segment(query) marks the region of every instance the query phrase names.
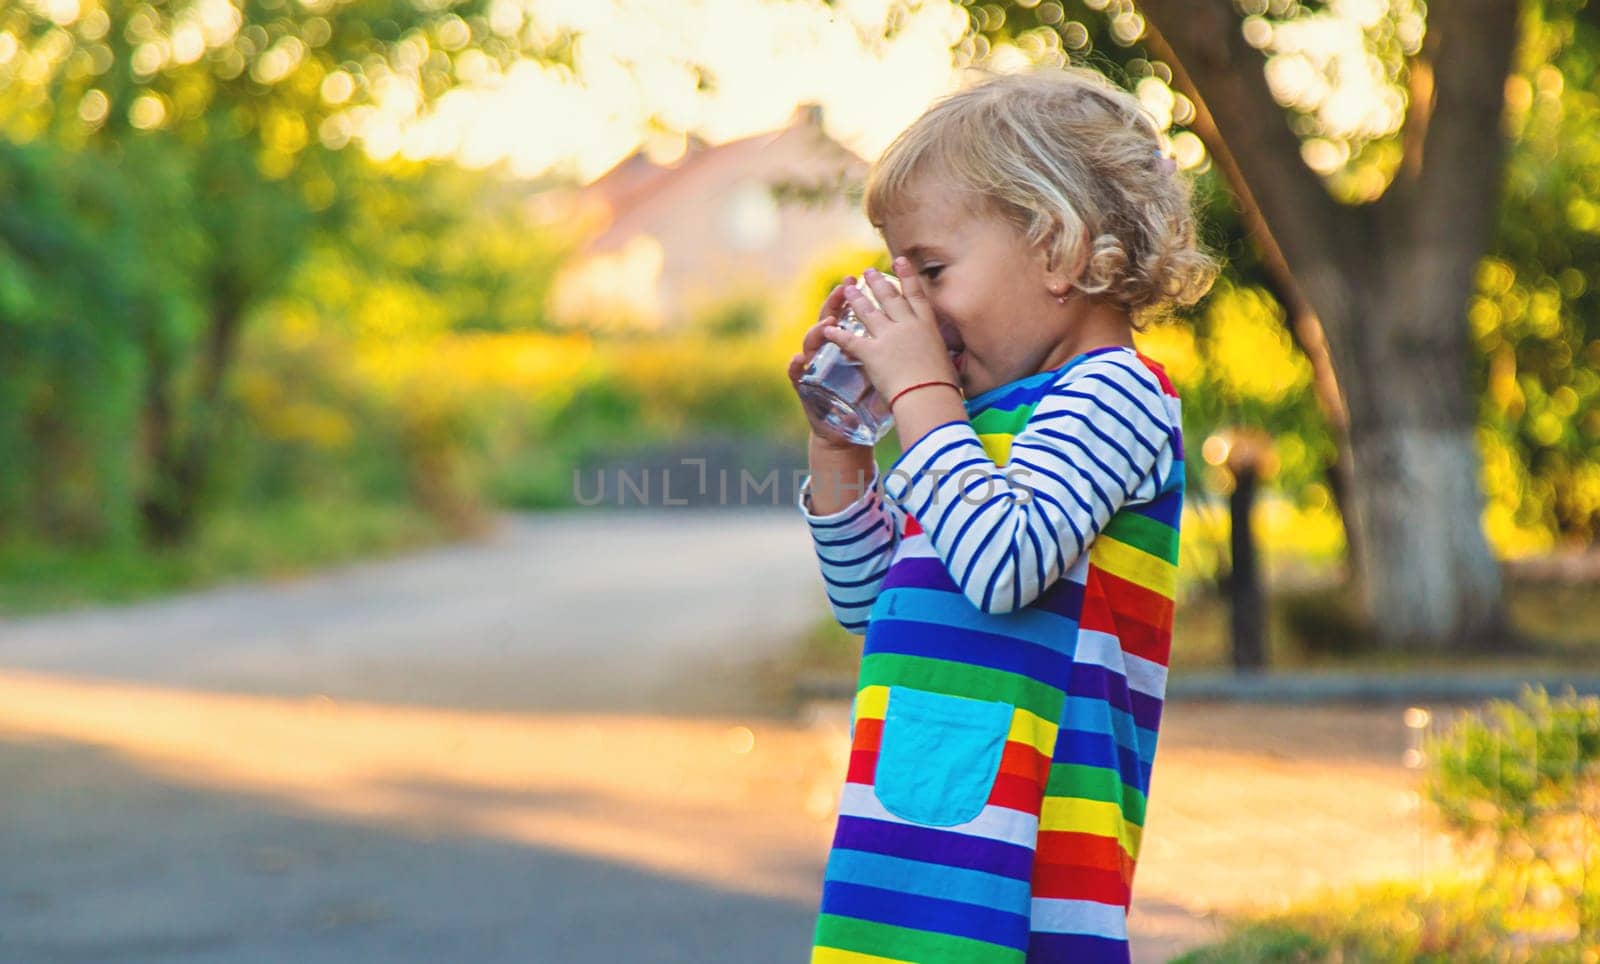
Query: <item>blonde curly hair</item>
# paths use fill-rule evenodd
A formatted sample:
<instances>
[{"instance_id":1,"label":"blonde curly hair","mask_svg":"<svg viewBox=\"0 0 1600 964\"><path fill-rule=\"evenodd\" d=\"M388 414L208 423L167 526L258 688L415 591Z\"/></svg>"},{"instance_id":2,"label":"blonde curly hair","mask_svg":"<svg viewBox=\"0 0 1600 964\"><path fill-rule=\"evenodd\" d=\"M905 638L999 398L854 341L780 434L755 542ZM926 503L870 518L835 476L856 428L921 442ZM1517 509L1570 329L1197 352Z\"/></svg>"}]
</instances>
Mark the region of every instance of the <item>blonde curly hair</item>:
<instances>
[{"instance_id":1,"label":"blonde curly hair","mask_svg":"<svg viewBox=\"0 0 1600 964\"><path fill-rule=\"evenodd\" d=\"M881 230L886 215L904 207L917 177L932 171L970 190L992 212L1014 223L1032 243L1049 245L1060 264L1085 264L1074 286L1084 292L1122 305L1141 328L1152 309L1195 303L1209 290L1219 266L1199 245L1189 182L1165 155L1163 134L1136 98L1093 69L1069 66L992 76L940 99L896 138L868 173L863 204L869 221Z\"/></svg>"}]
</instances>

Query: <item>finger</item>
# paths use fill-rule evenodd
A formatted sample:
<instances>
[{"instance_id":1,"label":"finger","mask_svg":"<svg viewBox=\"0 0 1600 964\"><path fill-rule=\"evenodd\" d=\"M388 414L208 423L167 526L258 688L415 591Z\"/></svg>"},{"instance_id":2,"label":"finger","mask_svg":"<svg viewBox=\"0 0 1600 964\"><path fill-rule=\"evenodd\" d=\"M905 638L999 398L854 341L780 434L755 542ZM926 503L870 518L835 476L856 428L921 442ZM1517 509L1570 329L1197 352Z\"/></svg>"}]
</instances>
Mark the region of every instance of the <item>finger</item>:
<instances>
[{"instance_id":1,"label":"finger","mask_svg":"<svg viewBox=\"0 0 1600 964\"><path fill-rule=\"evenodd\" d=\"M824 300L819 313L818 320L820 321L831 315L837 315L839 307L842 303L843 284L841 283L833 288Z\"/></svg>"},{"instance_id":2,"label":"finger","mask_svg":"<svg viewBox=\"0 0 1600 964\"><path fill-rule=\"evenodd\" d=\"M890 319L896 321L909 320L903 307L907 305L898 287L886 276L874 269L867 269L864 273L865 282L880 306L881 312Z\"/></svg>"},{"instance_id":3,"label":"finger","mask_svg":"<svg viewBox=\"0 0 1600 964\"><path fill-rule=\"evenodd\" d=\"M824 334L827 340L836 344L845 355L856 361L861 361L860 352L869 338L854 333L844 328L835 326L825 330Z\"/></svg>"},{"instance_id":4,"label":"finger","mask_svg":"<svg viewBox=\"0 0 1600 964\"><path fill-rule=\"evenodd\" d=\"M895 259L894 266L896 274L900 281L901 293L918 318L931 318L931 308L921 279L907 258L900 257Z\"/></svg>"},{"instance_id":5,"label":"finger","mask_svg":"<svg viewBox=\"0 0 1600 964\"><path fill-rule=\"evenodd\" d=\"M845 304L843 292L846 285L854 282L854 276L847 276L843 282L833 288L825 300L819 314L819 321L830 316L836 318L842 314Z\"/></svg>"},{"instance_id":6,"label":"finger","mask_svg":"<svg viewBox=\"0 0 1600 964\"><path fill-rule=\"evenodd\" d=\"M857 287L852 285L845 288L845 299L857 318L872 336L881 334L884 325L892 323L872 301Z\"/></svg>"},{"instance_id":7,"label":"finger","mask_svg":"<svg viewBox=\"0 0 1600 964\"><path fill-rule=\"evenodd\" d=\"M806 332L802 340L802 351L807 361L825 342L824 333L826 329L837 326L837 315L828 315Z\"/></svg>"}]
</instances>

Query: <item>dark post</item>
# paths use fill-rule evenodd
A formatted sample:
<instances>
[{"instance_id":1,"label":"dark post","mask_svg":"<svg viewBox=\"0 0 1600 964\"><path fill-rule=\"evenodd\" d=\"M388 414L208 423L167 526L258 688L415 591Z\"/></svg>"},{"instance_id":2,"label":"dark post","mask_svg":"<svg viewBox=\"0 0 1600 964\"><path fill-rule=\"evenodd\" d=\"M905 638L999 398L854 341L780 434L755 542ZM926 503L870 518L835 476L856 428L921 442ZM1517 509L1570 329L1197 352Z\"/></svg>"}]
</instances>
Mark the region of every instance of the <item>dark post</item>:
<instances>
[{"instance_id":1,"label":"dark post","mask_svg":"<svg viewBox=\"0 0 1600 964\"><path fill-rule=\"evenodd\" d=\"M1238 430L1229 434L1226 464L1234 482L1230 496L1231 536L1231 571L1229 581L1233 663L1236 670L1247 672L1261 671L1266 665L1265 638L1265 597L1257 547L1252 525L1252 511L1261 475L1271 473L1270 439L1263 433L1252 430Z\"/></svg>"}]
</instances>

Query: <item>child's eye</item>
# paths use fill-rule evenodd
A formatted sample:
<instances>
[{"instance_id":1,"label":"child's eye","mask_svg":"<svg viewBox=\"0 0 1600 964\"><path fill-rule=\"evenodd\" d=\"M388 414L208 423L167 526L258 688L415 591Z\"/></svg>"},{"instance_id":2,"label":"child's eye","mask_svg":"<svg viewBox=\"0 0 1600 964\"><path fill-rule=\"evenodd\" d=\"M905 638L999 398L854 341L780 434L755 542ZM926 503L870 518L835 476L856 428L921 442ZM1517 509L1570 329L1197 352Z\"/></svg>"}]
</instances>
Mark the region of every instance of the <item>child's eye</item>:
<instances>
[{"instance_id":1,"label":"child's eye","mask_svg":"<svg viewBox=\"0 0 1600 964\"><path fill-rule=\"evenodd\" d=\"M931 281L936 280L939 274L943 271L943 266L935 265L930 265L924 267L921 273Z\"/></svg>"}]
</instances>

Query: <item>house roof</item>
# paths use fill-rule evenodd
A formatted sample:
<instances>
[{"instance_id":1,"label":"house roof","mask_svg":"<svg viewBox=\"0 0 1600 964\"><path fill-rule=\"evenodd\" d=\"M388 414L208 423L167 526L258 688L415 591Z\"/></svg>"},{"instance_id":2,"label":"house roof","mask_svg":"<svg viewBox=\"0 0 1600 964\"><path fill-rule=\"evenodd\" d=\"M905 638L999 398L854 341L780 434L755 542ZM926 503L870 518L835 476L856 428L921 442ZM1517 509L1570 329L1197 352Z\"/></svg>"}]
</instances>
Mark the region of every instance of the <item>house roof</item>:
<instances>
[{"instance_id":1,"label":"house roof","mask_svg":"<svg viewBox=\"0 0 1600 964\"><path fill-rule=\"evenodd\" d=\"M814 105L801 105L783 128L712 146L692 137L684 155L667 165L655 164L641 149L582 190L585 202L596 201L604 206L604 228L588 247L594 251L611 249L625 242L660 212L662 206L670 205L677 189L686 184L733 183L748 177L751 172L783 163L794 156L808 156L820 162L834 161L840 169L859 172L867 166L864 160L826 134L822 126L820 109Z\"/></svg>"}]
</instances>

